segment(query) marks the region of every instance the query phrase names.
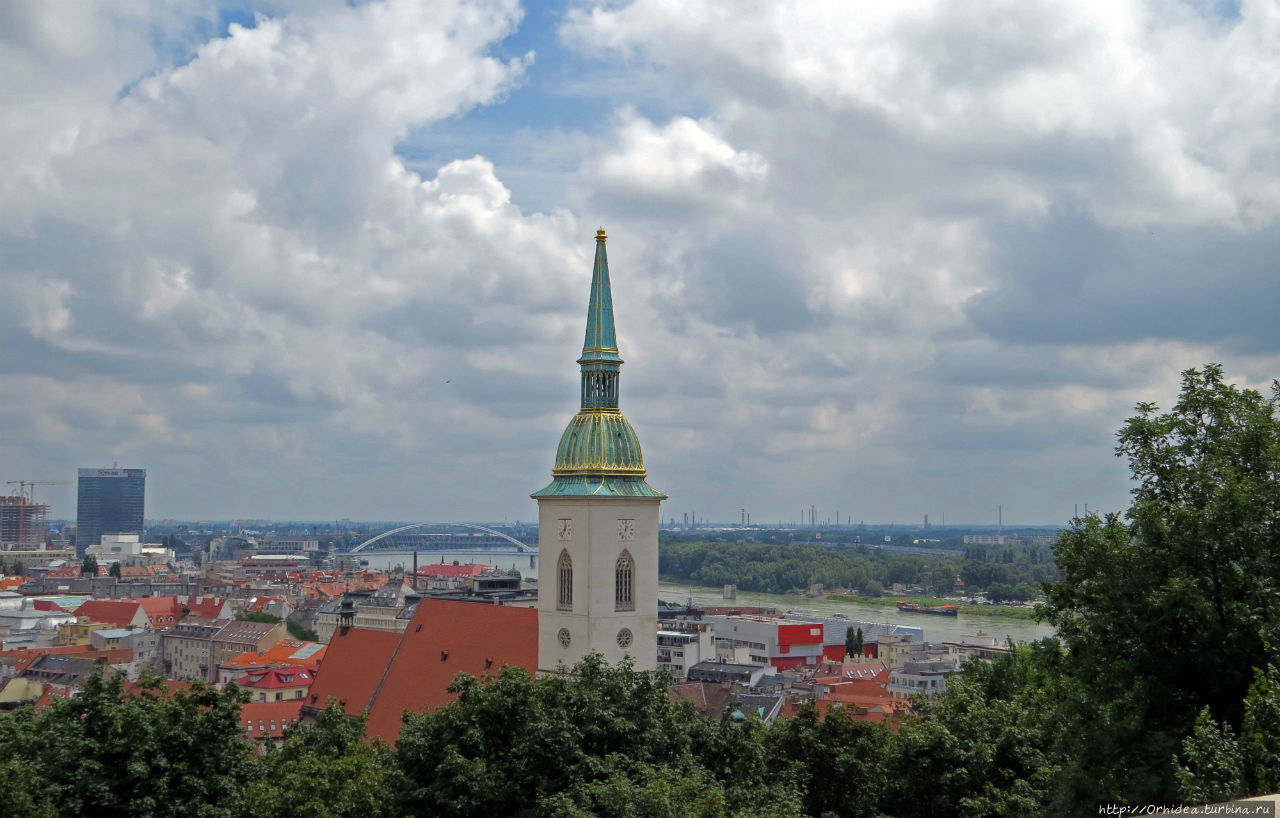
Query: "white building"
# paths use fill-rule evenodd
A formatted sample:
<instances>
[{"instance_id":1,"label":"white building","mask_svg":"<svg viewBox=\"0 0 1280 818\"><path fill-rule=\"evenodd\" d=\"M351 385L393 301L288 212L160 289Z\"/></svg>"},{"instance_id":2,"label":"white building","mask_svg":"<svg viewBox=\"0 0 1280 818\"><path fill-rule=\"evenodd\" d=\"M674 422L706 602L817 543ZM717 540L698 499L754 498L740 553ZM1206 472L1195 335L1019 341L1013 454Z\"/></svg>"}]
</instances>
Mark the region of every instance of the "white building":
<instances>
[{"instance_id":1,"label":"white building","mask_svg":"<svg viewBox=\"0 0 1280 818\"><path fill-rule=\"evenodd\" d=\"M619 408L619 373L622 362L617 349L604 231L599 230L597 240L585 340L581 358L581 408L561 437L550 484L532 495L539 503L539 667L546 670L573 664L591 652L599 652L611 665L631 656L637 669L653 670L656 663L659 504L667 496L649 486L638 437Z\"/></svg>"},{"instance_id":2,"label":"white building","mask_svg":"<svg viewBox=\"0 0 1280 818\"><path fill-rule=\"evenodd\" d=\"M715 659L714 639L709 625L702 624L695 628L664 628L657 631L657 667L668 671L675 682L683 682L688 674L688 669L699 662Z\"/></svg>"}]
</instances>

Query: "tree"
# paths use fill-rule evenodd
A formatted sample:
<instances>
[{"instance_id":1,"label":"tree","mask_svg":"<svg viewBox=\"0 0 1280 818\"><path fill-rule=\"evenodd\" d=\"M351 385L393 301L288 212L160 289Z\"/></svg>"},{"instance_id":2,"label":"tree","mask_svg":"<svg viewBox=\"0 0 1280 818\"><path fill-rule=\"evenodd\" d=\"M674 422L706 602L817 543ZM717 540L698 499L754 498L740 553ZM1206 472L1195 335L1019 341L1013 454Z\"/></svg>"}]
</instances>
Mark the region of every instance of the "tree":
<instances>
[{"instance_id":1,"label":"tree","mask_svg":"<svg viewBox=\"0 0 1280 818\"><path fill-rule=\"evenodd\" d=\"M86 555L82 561L81 572L81 576L98 576L98 564L95 556L91 555Z\"/></svg>"},{"instance_id":2,"label":"tree","mask_svg":"<svg viewBox=\"0 0 1280 818\"><path fill-rule=\"evenodd\" d=\"M285 622L287 631L291 638L301 641L309 641L316 642L320 641L318 633L314 630L306 627L302 624L292 619L286 618Z\"/></svg>"},{"instance_id":3,"label":"tree","mask_svg":"<svg viewBox=\"0 0 1280 818\"><path fill-rule=\"evenodd\" d=\"M238 713L244 695L234 686L223 692L201 685L170 695L154 682L133 695L125 694L120 676L108 680L95 674L69 699L55 699L40 713L25 707L0 720L0 779L6 793L20 793L19 809L5 814L127 816L229 814L252 773L252 752L245 740Z\"/></svg>"},{"instance_id":4,"label":"tree","mask_svg":"<svg viewBox=\"0 0 1280 818\"><path fill-rule=\"evenodd\" d=\"M912 703L918 715L906 718L896 734L887 760L881 808L893 814L931 816L1028 815L1078 815L1081 802L1055 801L1055 725L1060 720L1059 693L1050 665L1060 653L1051 642L1046 645L1018 646L989 663L971 658L965 665L963 674L949 677L946 689L934 697L920 697Z\"/></svg>"},{"instance_id":5,"label":"tree","mask_svg":"<svg viewBox=\"0 0 1280 818\"><path fill-rule=\"evenodd\" d=\"M860 627L849 626L846 631L846 656L862 656L864 647L863 644L863 633Z\"/></svg>"},{"instance_id":6,"label":"tree","mask_svg":"<svg viewBox=\"0 0 1280 818\"><path fill-rule=\"evenodd\" d=\"M834 815L855 817L880 815L877 807L888 786L887 767L893 751L892 734L886 725L852 719L845 708L832 708L823 719L811 705L802 709L795 717L775 722L766 740L772 758L777 759L781 770L799 782L805 814L816 816Z\"/></svg>"},{"instance_id":7,"label":"tree","mask_svg":"<svg viewBox=\"0 0 1280 818\"><path fill-rule=\"evenodd\" d=\"M110 565L108 572L110 576L118 579L122 577L122 572L120 563L116 561Z\"/></svg>"},{"instance_id":8,"label":"tree","mask_svg":"<svg viewBox=\"0 0 1280 818\"><path fill-rule=\"evenodd\" d=\"M758 720L739 725L702 722L686 704L675 705L668 696L666 674L636 672L628 661L612 668L594 653L570 669L535 679L522 668L507 668L498 677L481 680L461 674L450 688L459 698L429 714L407 714L395 751L404 779L399 808L411 814L464 816L603 815L617 816L646 814L630 808L617 794L635 788L656 814L734 815L787 814L795 798L767 780L769 759L760 742L762 727ZM683 782L712 782L718 785L698 794Z\"/></svg>"},{"instance_id":9,"label":"tree","mask_svg":"<svg viewBox=\"0 0 1280 818\"><path fill-rule=\"evenodd\" d=\"M1118 434L1117 455L1127 457L1134 480L1133 503L1125 515L1088 516L1063 533L1055 549L1062 579L1049 587L1041 612L1056 628L1068 651L1064 669L1086 688L1077 719L1099 738L1095 752L1079 752L1066 772L1078 780L1096 782L1095 801L1155 802L1171 798L1176 786L1168 759L1178 752L1206 706L1212 719L1238 732L1244 720L1246 697L1257 673L1280 661L1280 419L1276 413L1280 383L1272 400L1224 382L1220 365L1184 372L1180 396L1171 411L1161 414L1153 404L1142 404Z\"/></svg>"},{"instance_id":10,"label":"tree","mask_svg":"<svg viewBox=\"0 0 1280 818\"><path fill-rule=\"evenodd\" d=\"M286 731L283 746L278 750L268 745L265 754L257 760L254 778L243 800L245 817L266 815L302 818L380 818L391 815L392 798L388 795L395 788L397 779L391 751L381 740L366 743L364 720L350 720L343 708L334 701L318 714L315 726L293 726Z\"/></svg>"}]
</instances>

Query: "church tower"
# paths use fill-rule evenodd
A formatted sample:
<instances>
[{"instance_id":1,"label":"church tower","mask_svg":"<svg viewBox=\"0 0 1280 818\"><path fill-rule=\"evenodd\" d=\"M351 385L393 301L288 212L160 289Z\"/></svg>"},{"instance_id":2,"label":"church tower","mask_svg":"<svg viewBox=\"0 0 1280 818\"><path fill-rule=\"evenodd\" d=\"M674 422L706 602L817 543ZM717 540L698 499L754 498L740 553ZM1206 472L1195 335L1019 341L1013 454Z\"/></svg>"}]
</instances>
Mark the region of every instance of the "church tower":
<instances>
[{"instance_id":1,"label":"church tower","mask_svg":"<svg viewBox=\"0 0 1280 818\"><path fill-rule=\"evenodd\" d=\"M612 665L631 655L638 670L656 669L659 505L667 496L648 485L638 437L619 409L619 376L622 360L618 355L604 233L600 229L597 238L585 340L581 358L581 409L564 431L557 450L551 484L531 495L539 504L539 668L548 670L573 664L594 650Z\"/></svg>"}]
</instances>

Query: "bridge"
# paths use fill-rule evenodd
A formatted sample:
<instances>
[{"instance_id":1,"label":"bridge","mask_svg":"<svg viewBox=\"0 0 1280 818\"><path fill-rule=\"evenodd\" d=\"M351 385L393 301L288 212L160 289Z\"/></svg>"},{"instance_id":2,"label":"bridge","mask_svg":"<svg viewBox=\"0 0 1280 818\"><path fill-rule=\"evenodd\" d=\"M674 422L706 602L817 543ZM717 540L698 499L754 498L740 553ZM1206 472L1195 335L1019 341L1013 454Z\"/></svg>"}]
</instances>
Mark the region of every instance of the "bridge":
<instances>
[{"instance_id":1,"label":"bridge","mask_svg":"<svg viewBox=\"0 0 1280 818\"><path fill-rule=\"evenodd\" d=\"M524 543L509 535L489 527L466 523L416 523L398 527L371 537L353 548L348 553L368 552L377 550L403 552L420 551L514 551L521 553L538 554L538 548Z\"/></svg>"}]
</instances>

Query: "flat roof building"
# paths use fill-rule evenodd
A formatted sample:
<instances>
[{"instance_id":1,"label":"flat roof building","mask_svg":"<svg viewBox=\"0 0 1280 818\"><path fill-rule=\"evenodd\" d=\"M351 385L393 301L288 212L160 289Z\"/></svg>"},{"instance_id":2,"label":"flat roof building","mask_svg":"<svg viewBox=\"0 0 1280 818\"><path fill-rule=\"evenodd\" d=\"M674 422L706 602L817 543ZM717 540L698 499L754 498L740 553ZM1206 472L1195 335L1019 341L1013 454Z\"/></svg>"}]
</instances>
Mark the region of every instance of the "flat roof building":
<instances>
[{"instance_id":1,"label":"flat roof building","mask_svg":"<svg viewBox=\"0 0 1280 818\"><path fill-rule=\"evenodd\" d=\"M103 534L142 534L144 525L145 489L146 471L142 469L118 468L80 468L78 474L76 551L78 557L83 557L88 546L99 544Z\"/></svg>"}]
</instances>

